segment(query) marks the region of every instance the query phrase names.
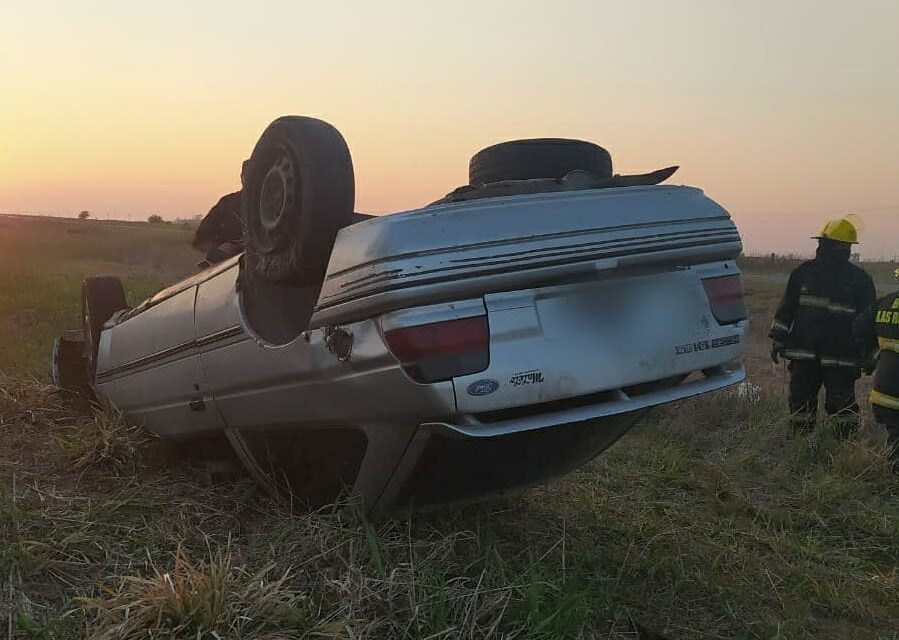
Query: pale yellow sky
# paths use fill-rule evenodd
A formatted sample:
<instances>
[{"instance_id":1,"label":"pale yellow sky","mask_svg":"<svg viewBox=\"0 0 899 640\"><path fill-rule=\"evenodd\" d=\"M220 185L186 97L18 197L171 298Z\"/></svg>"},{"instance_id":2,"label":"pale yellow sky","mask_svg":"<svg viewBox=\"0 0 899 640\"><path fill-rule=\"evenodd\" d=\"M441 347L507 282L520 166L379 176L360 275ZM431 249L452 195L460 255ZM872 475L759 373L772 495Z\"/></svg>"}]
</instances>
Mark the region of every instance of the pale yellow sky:
<instances>
[{"instance_id":1,"label":"pale yellow sky","mask_svg":"<svg viewBox=\"0 0 899 640\"><path fill-rule=\"evenodd\" d=\"M264 126L277 115L290 113L320 116L336 125L348 140L356 166L358 211L387 212L417 207L465 182L468 157L484 145L514 137L559 136L591 139L611 149L618 172L634 172L681 164L672 182L700 186L735 214L749 251L812 251L811 236L826 217L854 210L866 219L864 254L869 257L899 255L899 6L898 2L723 1L540 2L483 0L442 3L389 0L378 2L155 2L146 4L90 1L23 4L0 0L0 212L45 212L69 215L86 208L101 216L141 219L154 212L169 218L204 212L220 195L238 187L239 168Z\"/></svg>"}]
</instances>

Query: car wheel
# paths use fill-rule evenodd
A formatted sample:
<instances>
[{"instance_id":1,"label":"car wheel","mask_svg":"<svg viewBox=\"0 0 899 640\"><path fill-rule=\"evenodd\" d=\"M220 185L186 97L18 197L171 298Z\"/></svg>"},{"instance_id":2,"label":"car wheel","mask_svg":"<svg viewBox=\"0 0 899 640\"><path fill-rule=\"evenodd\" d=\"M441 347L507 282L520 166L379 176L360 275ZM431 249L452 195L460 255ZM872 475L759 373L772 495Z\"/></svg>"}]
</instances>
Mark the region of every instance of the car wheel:
<instances>
[{"instance_id":1,"label":"car wheel","mask_svg":"<svg viewBox=\"0 0 899 640\"><path fill-rule=\"evenodd\" d=\"M120 279L113 276L86 277L82 285L82 330L84 342L84 355L87 369L88 379L92 380L96 371L100 334L103 326L112 316L117 311L127 308L127 303L124 288Z\"/></svg>"},{"instance_id":2,"label":"car wheel","mask_svg":"<svg viewBox=\"0 0 899 640\"><path fill-rule=\"evenodd\" d=\"M242 172L241 212L246 232L248 266L257 273L274 282L294 284L316 284L323 279L337 232L352 222L354 199L354 177L351 157L345 141L337 129L323 121L308 117L286 116L273 121L262 134Z\"/></svg>"},{"instance_id":3,"label":"car wheel","mask_svg":"<svg viewBox=\"0 0 899 640\"><path fill-rule=\"evenodd\" d=\"M545 138L520 140L500 143L481 150L471 158L469 166L469 184L476 185L509 180L522 180L548 178L560 179L570 172L576 170L588 171L600 178L612 177L612 163L610 154L607 150L593 143L578 140Z\"/></svg>"}]
</instances>

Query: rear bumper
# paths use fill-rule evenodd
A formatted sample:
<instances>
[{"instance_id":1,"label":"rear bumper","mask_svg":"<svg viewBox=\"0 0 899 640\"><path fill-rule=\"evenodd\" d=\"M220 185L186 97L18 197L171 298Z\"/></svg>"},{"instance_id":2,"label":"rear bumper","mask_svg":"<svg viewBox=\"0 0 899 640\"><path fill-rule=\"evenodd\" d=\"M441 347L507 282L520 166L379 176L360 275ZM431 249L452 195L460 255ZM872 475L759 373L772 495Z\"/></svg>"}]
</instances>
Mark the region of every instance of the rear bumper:
<instances>
[{"instance_id":1,"label":"rear bumper","mask_svg":"<svg viewBox=\"0 0 899 640\"><path fill-rule=\"evenodd\" d=\"M642 410L713 391L740 383L745 379L746 373L743 363L731 370L721 366L704 371L702 378L678 385L665 387L637 395L630 395L622 389L616 389L605 394L607 400L590 405L550 412L537 412L533 415L507 420L484 422L473 416L467 416L455 422L432 422L421 425L432 430L453 433L463 437L478 438L488 438L537 429L560 427L571 423L580 422L619 415Z\"/></svg>"},{"instance_id":2,"label":"rear bumper","mask_svg":"<svg viewBox=\"0 0 899 640\"><path fill-rule=\"evenodd\" d=\"M478 422L473 418L451 422L431 422L420 425L374 510L382 513L410 507L420 508L467 502L510 493L564 475L591 460L612 444L642 418L652 407L737 384L746 378L743 365L733 371L721 367L707 371L701 379L629 397L622 389L612 392L608 401L568 410L542 413L525 418L488 423Z\"/></svg>"}]
</instances>

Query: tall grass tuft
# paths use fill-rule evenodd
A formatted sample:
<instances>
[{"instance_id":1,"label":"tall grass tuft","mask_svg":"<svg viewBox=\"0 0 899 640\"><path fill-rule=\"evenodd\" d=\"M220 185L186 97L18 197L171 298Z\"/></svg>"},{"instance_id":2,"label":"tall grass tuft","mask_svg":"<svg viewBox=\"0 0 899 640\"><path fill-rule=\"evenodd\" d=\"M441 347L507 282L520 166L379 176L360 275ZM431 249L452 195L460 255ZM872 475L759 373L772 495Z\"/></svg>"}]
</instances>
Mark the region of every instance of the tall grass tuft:
<instances>
[{"instance_id":1,"label":"tall grass tuft","mask_svg":"<svg viewBox=\"0 0 899 640\"><path fill-rule=\"evenodd\" d=\"M262 639L281 638L288 639L305 637L315 626L312 608L306 596L288 585L289 574L272 577L272 565L252 572L234 563L230 549L211 553L202 565L193 564L180 544L174 555L172 566L167 572L157 569L148 577L127 575L117 587L105 587L106 597L85 598L81 601L86 611L95 613L95 617L89 626L88 637L98 640L133 640L155 637Z\"/></svg>"},{"instance_id":2,"label":"tall grass tuft","mask_svg":"<svg viewBox=\"0 0 899 640\"><path fill-rule=\"evenodd\" d=\"M0 372L0 431L14 428L19 429L52 428L61 424L71 424L76 418L66 394L58 392L50 385L33 378L26 378L10 376Z\"/></svg>"},{"instance_id":3,"label":"tall grass tuft","mask_svg":"<svg viewBox=\"0 0 899 640\"><path fill-rule=\"evenodd\" d=\"M157 438L142 427L129 423L118 409L105 405L97 405L93 414L80 420L66 433L60 438L59 443L69 454L76 469L81 470L95 467L117 474L132 474L140 469L145 459L145 451Z\"/></svg>"}]
</instances>

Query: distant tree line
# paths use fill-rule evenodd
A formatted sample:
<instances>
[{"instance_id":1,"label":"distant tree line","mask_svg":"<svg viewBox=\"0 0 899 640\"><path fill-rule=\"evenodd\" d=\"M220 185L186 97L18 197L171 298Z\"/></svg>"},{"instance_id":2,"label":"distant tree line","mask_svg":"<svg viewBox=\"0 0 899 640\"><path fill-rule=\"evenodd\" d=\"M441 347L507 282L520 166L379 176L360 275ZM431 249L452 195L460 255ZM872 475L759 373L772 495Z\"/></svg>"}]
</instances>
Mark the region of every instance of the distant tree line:
<instances>
[{"instance_id":1,"label":"distant tree line","mask_svg":"<svg viewBox=\"0 0 899 640\"><path fill-rule=\"evenodd\" d=\"M172 221L166 221L161 215L153 213L147 217L147 222L151 224L172 224ZM177 219L176 222L183 226L195 226L202 218L202 216L198 215L191 219ZM91 216L91 212L88 210L81 210L77 217L80 220L88 220Z\"/></svg>"}]
</instances>

